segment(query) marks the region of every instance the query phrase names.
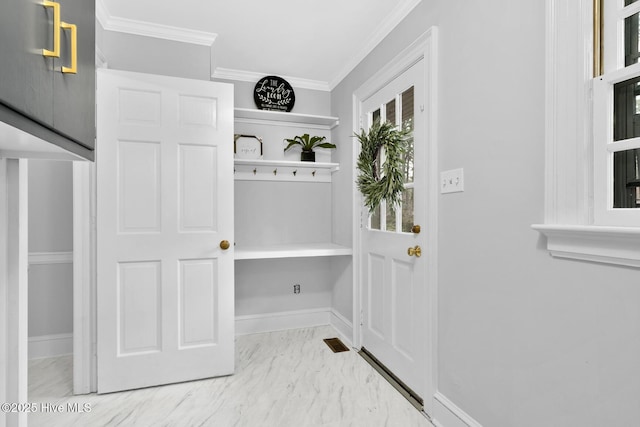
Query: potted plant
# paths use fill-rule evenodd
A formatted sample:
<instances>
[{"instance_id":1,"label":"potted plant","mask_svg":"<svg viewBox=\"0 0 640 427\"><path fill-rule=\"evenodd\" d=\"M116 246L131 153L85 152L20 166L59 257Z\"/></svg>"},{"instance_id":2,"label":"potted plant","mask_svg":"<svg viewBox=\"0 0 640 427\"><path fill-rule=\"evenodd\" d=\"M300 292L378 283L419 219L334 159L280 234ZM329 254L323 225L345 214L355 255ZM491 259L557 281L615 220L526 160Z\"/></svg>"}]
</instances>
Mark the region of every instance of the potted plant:
<instances>
[{"instance_id":1,"label":"potted plant","mask_svg":"<svg viewBox=\"0 0 640 427\"><path fill-rule=\"evenodd\" d=\"M301 161L315 162L315 155L314 148L318 147L323 148L336 148L335 144L328 142L324 142L327 138L323 136L310 136L308 133L301 136L296 136L292 139L284 139L288 144L284 151L288 150L294 146L298 145L302 148L301 157Z\"/></svg>"}]
</instances>

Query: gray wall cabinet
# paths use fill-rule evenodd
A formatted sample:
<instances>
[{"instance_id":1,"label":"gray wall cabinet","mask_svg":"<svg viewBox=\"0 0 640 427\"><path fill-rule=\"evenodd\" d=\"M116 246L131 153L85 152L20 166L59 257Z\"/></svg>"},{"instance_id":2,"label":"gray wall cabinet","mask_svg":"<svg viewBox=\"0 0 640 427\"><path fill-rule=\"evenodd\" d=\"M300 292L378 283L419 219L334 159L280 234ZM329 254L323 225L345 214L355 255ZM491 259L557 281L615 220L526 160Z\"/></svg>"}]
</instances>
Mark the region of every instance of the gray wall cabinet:
<instances>
[{"instance_id":1,"label":"gray wall cabinet","mask_svg":"<svg viewBox=\"0 0 640 427\"><path fill-rule=\"evenodd\" d=\"M0 120L90 160L94 159L95 137L95 3L81 0L60 0L56 6L45 7L42 3L26 2L19 0L6 0L0 8L0 89ZM72 66L72 51L77 47L77 73L62 73L61 68ZM55 37L59 37L59 56L43 56L43 49L55 50ZM75 38L72 29L64 29L64 23L75 24L77 29ZM55 18L57 8L63 27L57 28Z\"/></svg>"}]
</instances>

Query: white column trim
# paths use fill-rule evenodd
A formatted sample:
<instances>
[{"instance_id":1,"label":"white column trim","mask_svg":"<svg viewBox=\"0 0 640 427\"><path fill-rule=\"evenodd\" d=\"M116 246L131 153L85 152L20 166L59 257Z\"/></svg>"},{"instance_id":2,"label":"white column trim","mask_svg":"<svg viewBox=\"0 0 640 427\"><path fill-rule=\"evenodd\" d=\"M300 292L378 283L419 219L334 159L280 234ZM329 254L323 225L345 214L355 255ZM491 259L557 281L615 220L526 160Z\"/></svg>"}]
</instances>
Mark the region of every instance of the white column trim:
<instances>
[{"instance_id":1,"label":"white column trim","mask_svg":"<svg viewBox=\"0 0 640 427\"><path fill-rule=\"evenodd\" d=\"M8 363L9 351L8 336L8 309L7 305L8 293L8 236L8 203L7 196L8 190L7 159L0 158L0 402L7 402L8 382L7 380L9 368ZM0 427L6 427L7 423L6 418L6 414L0 412Z\"/></svg>"},{"instance_id":2,"label":"white column trim","mask_svg":"<svg viewBox=\"0 0 640 427\"><path fill-rule=\"evenodd\" d=\"M545 117L545 224L588 224L592 222L593 166L591 103L592 49L592 0L546 0L546 60Z\"/></svg>"},{"instance_id":3,"label":"white column trim","mask_svg":"<svg viewBox=\"0 0 640 427\"><path fill-rule=\"evenodd\" d=\"M74 238L73 265L73 324L74 328L73 341L73 380L74 394L84 394L97 391L96 350L97 339L96 326L96 255L95 244L96 240L95 163L83 162L74 162L73 169L73 232Z\"/></svg>"},{"instance_id":4,"label":"white column trim","mask_svg":"<svg viewBox=\"0 0 640 427\"><path fill-rule=\"evenodd\" d=\"M15 403L27 403L28 386L27 382L28 350L28 180L28 160L8 159L3 161L0 173L3 185L2 198L0 202L0 212L5 219L2 223L3 233L3 265L5 273L0 279L0 286L5 304L1 327L3 331L2 345L0 357L4 362L5 367L0 384L4 392L4 402ZM0 426L20 427L27 426L27 413L0 413Z\"/></svg>"}]
</instances>

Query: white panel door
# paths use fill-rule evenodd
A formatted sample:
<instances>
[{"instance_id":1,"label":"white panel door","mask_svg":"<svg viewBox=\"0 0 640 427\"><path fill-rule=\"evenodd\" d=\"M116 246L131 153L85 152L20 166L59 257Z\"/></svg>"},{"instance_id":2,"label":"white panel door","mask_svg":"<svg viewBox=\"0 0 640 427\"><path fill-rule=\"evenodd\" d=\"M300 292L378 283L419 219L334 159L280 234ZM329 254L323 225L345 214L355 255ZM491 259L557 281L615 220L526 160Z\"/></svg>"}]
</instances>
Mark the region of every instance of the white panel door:
<instances>
[{"instance_id":1,"label":"white panel door","mask_svg":"<svg viewBox=\"0 0 640 427\"><path fill-rule=\"evenodd\" d=\"M361 230L362 324L362 346L419 396L423 394L427 374L426 353L427 336L426 325L426 306L425 258L408 254L408 249L425 246L424 234L411 231L414 225L426 225L426 145L424 139L424 60L421 60L362 103L362 123L366 129L377 119L413 129L411 147L404 160L405 188L402 199L402 206L387 206L383 203L372 215L363 207L363 223L368 225Z\"/></svg>"},{"instance_id":2,"label":"white panel door","mask_svg":"<svg viewBox=\"0 0 640 427\"><path fill-rule=\"evenodd\" d=\"M220 244L221 240L233 241L233 86L226 84L99 69L98 77L97 203L98 335L98 392L102 393L231 374L234 369L234 264L233 243L225 251Z\"/></svg>"}]
</instances>

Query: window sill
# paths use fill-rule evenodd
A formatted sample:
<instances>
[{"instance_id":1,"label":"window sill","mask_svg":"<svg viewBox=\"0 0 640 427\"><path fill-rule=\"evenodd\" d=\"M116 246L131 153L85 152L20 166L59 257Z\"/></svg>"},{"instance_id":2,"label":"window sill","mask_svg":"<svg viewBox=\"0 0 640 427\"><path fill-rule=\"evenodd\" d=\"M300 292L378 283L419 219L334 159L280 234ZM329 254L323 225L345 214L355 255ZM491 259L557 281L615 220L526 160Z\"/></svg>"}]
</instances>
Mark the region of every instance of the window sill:
<instances>
[{"instance_id":1,"label":"window sill","mask_svg":"<svg viewBox=\"0 0 640 427\"><path fill-rule=\"evenodd\" d=\"M635 267L640 267L640 228L627 227L584 226L566 225L535 224L531 227L547 237L547 249L553 257L564 258Z\"/></svg>"}]
</instances>

